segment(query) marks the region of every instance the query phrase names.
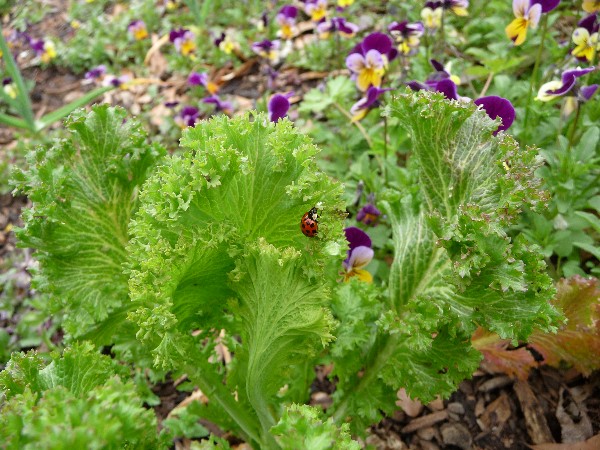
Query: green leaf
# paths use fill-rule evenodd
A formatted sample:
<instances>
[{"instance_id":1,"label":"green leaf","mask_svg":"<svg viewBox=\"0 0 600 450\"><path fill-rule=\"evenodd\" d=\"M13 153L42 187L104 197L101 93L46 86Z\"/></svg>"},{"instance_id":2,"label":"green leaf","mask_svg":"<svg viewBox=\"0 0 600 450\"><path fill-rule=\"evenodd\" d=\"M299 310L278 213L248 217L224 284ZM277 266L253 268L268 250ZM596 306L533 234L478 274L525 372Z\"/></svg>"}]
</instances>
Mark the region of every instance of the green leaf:
<instances>
[{"instance_id":1,"label":"green leaf","mask_svg":"<svg viewBox=\"0 0 600 450\"><path fill-rule=\"evenodd\" d=\"M287 121L269 122L263 113L234 118L217 117L186 131L181 142L187 149L180 156L169 158L146 183L140 195L141 205L131 227L132 238L128 248L131 264L130 292L137 310L129 315L139 326L138 338L155 354L156 363L166 368L187 368L185 360L197 352L190 336L196 330L203 330L206 348L215 345L212 330L225 330L226 334L243 338L227 386L206 381L215 368L205 364L190 377L194 382L218 386L213 394L200 387L211 399L216 396L230 415L243 410L240 426L247 437L259 441L272 439L267 431L277 418L271 415L269 403L291 374L285 369L299 352L306 358L316 354L330 338L331 318L324 309L328 300L323 271L327 263L342 260L347 245L342 231L343 221L341 187L317 169L314 160L317 148ZM300 230L300 218L315 204L319 212L319 235L309 240ZM254 421L257 414L264 431L257 437ZM249 405L254 409L254 418L250 418ZM239 400L232 400L234 390Z\"/></svg>"},{"instance_id":2,"label":"green leaf","mask_svg":"<svg viewBox=\"0 0 600 450\"><path fill-rule=\"evenodd\" d=\"M548 303L555 291L547 274L543 256L521 236L511 239L506 231L515 222L524 203L535 207L544 203L546 197L534 172L542 161L532 149L519 149L515 141L503 133L492 135L497 125L472 104L446 100L438 93L422 92L395 98L388 106L391 117L398 117L411 134L413 152L408 165L410 183L400 192L390 190L380 196L380 204L385 210L392 229L394 257L390 272L388 296L375 343L362 357L365 372L361 379L341 379L337 388L343 391L333 416L340 420L352 412L368 388L383 383L394 389L405 387L410 396L426 402L438 395L450 395L461 380L469 376L477 368L481 355L470 344L471 333L480 325L512 340L526 339L534 329L552 330L559 315Z\"/></svg>"},{"instance_id":3,"label":"green leaf","mask_svg":"<svg viewBox=\"0 0 600 450\"><path fill-rule=\"evenodd\" d=\"M127 277L122 266L127 257L125 247L128 241L127 229L130 218L137 208L137 191L149 172L164 153L164 149L147 143L146 134L135 121L125 121L125 110L100 106L94 107L89 116L81 112L73 114L67 123L70 134L66 140L58 142L50 148L41 147L28 154L28 168L14 173L14 183L19 191L29 196L34 205L23 214L25 226L16 232L21 245L36 249L36 257L40 263L40 271L35 280L37 288L51 294L50 311L55 312L62 310L65 316L64 327L71 337L82 336L129 305ZM96 336L98 344L114 342L112 337L123 323L125 315L121 313L121 321L112 325L111 333Z\"/></svg>"},{"instance_id":4,"label":"green leaf","mask_svg":"<svg viewBox=\"0 0 600 450\"><path fill-rule=\"evenodd\" d=\"M26 354L14 354L6 369L0 373L0 387L6 399L0 407L0 439L6 449L46 449L65 450L74 448L107 449L136 448L167 448L166 436L157 434L156 419L152 411L144 408L132 381L124 381L129 372L127 368L119 365L109 357L96 353L92 345L85 342L64 351L63 356L53 352L50 364L45 365L41 357L33 352Z\"/></svg>"},{"instance_id":5,"label":"green leaf","mask_svg":"<svg viewBox=\"0 0 600 450\"><path fill-rule=\"evenodd\" d=\"M349 431L349 424L344 424L339 427L334 424L331 418L324 421L316 408L305 405L293 404L287 408L278 424L271 429L271 433L277 437L278 442L283 449L328 450L357 450L361 448L358 442L352 440Z\"/></svg>"}]
</instances>

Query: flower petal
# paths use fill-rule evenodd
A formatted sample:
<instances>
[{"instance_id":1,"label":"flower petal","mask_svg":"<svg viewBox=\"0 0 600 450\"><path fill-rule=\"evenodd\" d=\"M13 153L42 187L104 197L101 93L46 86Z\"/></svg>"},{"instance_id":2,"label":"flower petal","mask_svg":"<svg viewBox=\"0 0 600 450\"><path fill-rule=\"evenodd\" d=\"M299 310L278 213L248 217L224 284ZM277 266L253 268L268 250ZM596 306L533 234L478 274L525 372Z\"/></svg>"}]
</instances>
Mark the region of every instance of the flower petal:
<instances>
[{"instance_id":1,"label":"flower petal","mask_svg":"<svg viewBox=\"0 0 600 450\"><path fill-rule=\"evenodd\" d=\"M528 23L530 28L534 29L538 27L537 26L539 22L541 16L542 8L540 4L535 4L530 7L530 8L527 14Z\"/></svg>"},{"instance_id":2,"label":"flower petal","mask_svg":"<svg viewBox=\"0 0 600 450\"><path fill-rule=\"evenodd\" d=\"M382 54L387 54L392 48L393 43L390 37L385 34L381 33L371 33L363 39L362 44L362 49L365 54L370 50L376 50Z\"/></svg>"},{"instance_id":3,"label":"flower petal","mask_svg":"<svg viewBox=\"0 0 600 450\"><path fill-rule=\"evenodd\" d=\"M515 117L515 109L509 100L498 96L488 96L477 99L473 102L478 106L481 106L486 112L491 119L496 119L498 116L503 122L493 134L496 135L499 131L504 131L510 127L514 121Z\"/></svg>"},{"instance_id":4,"label":"flower petal","mask_svg":"<svg viewBox=\"0 0 600 450\"><path fill-rule=\"evenodd\" d=\"M456 85L451 79L445 79L438 82L435 87L435 90L444 94L445 97L450 100L457 100L458 98L457 89Z\"/></svg>"},{"instance_id":5,"label":"flower petal","mask_svg":"<svg viewBox=\"0 0 600 450\"><path fill-rule=\"evenodd\" d=\"M365 68L366 64L365 58L361 54L357 53L351 53L346 59L346 67L353 72L358 73Z\"/></svg>"},{"instance_id":6,"label":"flower petal","mask_svg":"<svg viewBox=\"0 0 600 450\"><path fill-rule=\"evenodd\" d=\"M350 251L359 246L371 247L372 243L370 237L363 231L359 228L355 227L348 227L344 229L346 239L349 241Z\"/></svg>"},{"instance_id":7,"label":"flower petal","mask_svg":"<svg viewBox=\"0 0 600 450\"><path fill-rule=\"evenodd\" d=\"M535 0L531 3L534 4L540 4L542 13L546 13L551 11L555 9L559 4L561 0Z\"/></svg>"},{"instance_id":8,"label":"flower petal","mask_svg":"<svg viewBox=\"0 0 600 450\"><path fill-rule=\"evenodd\" d=\"M599 86L598 84L595 84L587 86L581 88L579 92L579 96L581 97L583 101L588 101L594 94L598 88Z\"/></svg>"},{"instance_id":9,"label":"flower petal","mask_svg":"<svg viewBox=\"0 0 600 450\"><path fill-rule=\"evenodd\" d=\"M374 254L374 250L366 246L358 246L351 251L349 259L347 263L349 270L361 269L371 262L373 258Z\"/></svg>"},{"instance_id":10,"label":"flower petal","mask_svg":"<svg viewBox=\"0 0 600 450\"><path fill-rule=\"evenodd\" d=\"M524 18L529 8L529 0L513 0L513 12L515 17L518 18Z\"/></svg>"},{"instance_id":11,"label":"flower petal","mask_svg":"<svg viewBox=\"0 0 600 450\"><path fill-rule=\"evenodd\" d=\"M290 106L290 102L286 96L280 94L276 94L270 100L268 105L269 121L276 122L280 119L285 117L288 111Z\"/></svg>"}]
</instances>

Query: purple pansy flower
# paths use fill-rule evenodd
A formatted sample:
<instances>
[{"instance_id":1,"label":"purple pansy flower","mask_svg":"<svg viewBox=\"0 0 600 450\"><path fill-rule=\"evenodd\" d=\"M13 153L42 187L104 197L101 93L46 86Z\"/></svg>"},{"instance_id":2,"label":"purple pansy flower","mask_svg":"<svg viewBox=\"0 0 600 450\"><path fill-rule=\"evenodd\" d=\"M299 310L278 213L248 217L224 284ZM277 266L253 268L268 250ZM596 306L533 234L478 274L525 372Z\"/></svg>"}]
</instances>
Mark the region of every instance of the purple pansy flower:
<instances>
[{"instance_id":1,"label":"purple pansy flower","mask_svg":"<svg viewBox=\"0 0 600 450\"><path fill-rule=\"evenodd\" d=\"M102 82L103 86L111 86L117 88L123 87L123 85L129 81L131 77L128 75L122 75L118 77L117 77L113 75L109 75L104 78Z\"/></svg>"},{"instance_id":2,"label":"purple pansy flower","mask_svg":"<svg viewBox=\"0 0 600 450\"><path fill-rule=\"evenodd\" d=\"M356 218L357 221L369 226L375 226L381 214L381 212L373 203L369 202L358 211Z\"/></svg>"},{"instance_id":3,"label":"purple pansy flower","mask_svg":"<svg viewBox=\"0 0 600 450\"><path fill-rule=\"evenodd\" d=\"M469 5L469 0L444 0L440 3L442 3L442 8L451 10L455 14L459 16L467 16L468 14L467 9Z\"/></svg>"},{"instance_id":4,"label":"purple pansy flower","mask_svg":"<svg viewBox=\"0 0 600 450\"><path fill-rule=\"evenodd\" d=\"M420 38L424 32L424 27L421 22L409 23L407 20L402 22L393 22L388 26L388 30L396 42L398 51L404 55L414 54L420 42Z\"/></svg>"},{"instance_id":5,"label":"purple pansy flower","mask_svg":"<svg viewBox=\"0 0 600 450\"><path fill-rule=\"evenodd\" d=\"M194 126L200 114L198 108L191 106L184 106L178 114L174 118L175 122L182 128Z\"/></svg>"},{"instance_id":6,"label":"purple pansy flower","mask_svg":"<svg viewBox=\"0 0 600 450\"><path fill-rule=\"evenodd\" d=\"M275 122L282 118L286 116L290 106L289 98L294 94L292 92L285 94L277 94L273 96L270 100L268 104L268 116L270 121Z\"/></svg>"},{"instance_id":7,"label":"purple pansy flower","mask_svg":"<svg viewBox=\"0 0 600 450\"><path fill-rule=\"evenodd\" d=\"M191 31L181 28L176 30L172 30L169 34L169 40L173 43L175 47L181 54L185 56L190 55L194 51L196 47L195 42L195 35Z\"/></svg>"},{"instance_id":8,"label":"purple pansy flower","mask_svg":"<svg viewBox=\"0 0 600 450\"><path fill-rule=\"evenodd\" d=\"M191 72L189 76L188 77L188 83L192 86L200 86L198 85L206 86L206 85L208 81L208 75L207 73Z\"/></svg>"},{"instance_id":9,"label":"purple pansy flower","mask_svg":"<svg viewBox=\"0 0 600 450\"><path fill-rule=\"evenodd\" d=\"M220 99L217 95L213 95L202 99L202 102L208 104L215 104L215 112L222 112L228 115L232 114L233 107L232 103L228 101L224 101Z\"/></svg>"},{"instance_id":10,"label":"purple pansy flower","mask_svg":"<svg viewBox=\"0 0 600 450\"><path fill-rule=\"evenodd\" d=\"M322 20L327 14L327 0L305 0L304 10L307 15L311 17L311 20L318 22Z\"/></svg>"},{"instance_id":11,"label":"purple pansy flower","mask_svg":"<svg viewBox=\"0 0 600 450\"><path fill-rule=\"evenodd\" d=\"M570 53L581 61L591 62L594 58L599 46L598 44L599 36L599 25L597 21L597 14L591 14L578 22L578 26L574 31L572 35L572 40L575 45L574 49Z\"/></svg>"},{"instance_id":12,"label":"purple pansy flower","mask_svg":"<svg viewBox=\"0 0 600 450\"><path fill-rule=\"evenodd\" d=\"M350 112L352 115L352 121L355 122L360 120L366 116L369 111L379 105L378 98L384 93L391 90L390 88L382 89L372 86L367 89L366 96L362 98L351 107Z\"/></svg>"},{"instance_id":13,"label":"purple pansy flower","mask_svg":"<svg viewBox=\"0 0 600 450\"><path fill-rule=\"evenodd\" d=\"M106 66L104 65L100 65L96 67L89 70L84 76L84 78L90 80L99 78L105 74L106 72Z\"/></svg>"},{"instance_id":14,"label":"purple pansy flower","mask_svg":"<svg viewBox=\"0 0 600 450\"><path fill-rule=\"evenodd\" d=\"M317 26L317 31L321 37L325 37L327 35L332 32L339 32L343 36L348 37L352 37L358 31L359 27L355 24L347 21L341 17L334 17L330 20L322 20Z\"/></svg>"},{"instance_id":15,"label":"purple pansy flower","mask_svg":"<svg viewBox=\"0 0 600 450\"><path fill-rule=\"evenodd\" d=\"M148 33L145 22L141 20L134 20L129 24L128 28L128 32L133 39L138 40L142 40L148 37Z\"/></svg>"},{"instance_id":16,"label":"purple pansy flower","mask_svg":"<svg viewBox=\"0 0 600 450\"><path fill-rule=\"evenodd\" d=\"M255 53L264 58L269 59L273 63L277 63L279 60L281 45L281 41L277 40L270 41L272 40L265 39L265 40L252 43L252 49Z\"/></svg>"},{"instance_id":17,"label":"purple pansy flower","mask_svg":"<svg viewBox=\"0 0 600 450\"><path fill-rule=\"evenodd\" d=\"M355 227L347 227L344 231L349 244L349 248L347 257L342 264L344 269L343 273L344 277L344 281L348 281L352 277L357 276L361 281L372 282L372 275L363 268L372 260L374 253L371 247L372 245L371 240L365 232Z\"/></svg>"},{"instance_id":18,"label":"purple pansy flower","mask_svg":"<svg viewBox=\"0 0 600 450\"><path fill-rule=\"evenodd\" d=\"M551 81L541 86L536 99L543 101L548 101L554 98L564 95L571 91L579 100L583 102L587 101L591 98L598 88L597 84L581 87L577 86L577 79L595 70L595 68L587 68L583 69L578 68L568 70L562 73L561 81Z\"/></svg>"},{"instance_id":19,"label":"purple pansy flower","mask_svg":"<svg viewBox=\"0 0 600 450\"><path fill-rule=\"evenodd\" d=\"M44 53L45 48L45 44L44 40L40 39L39 40L29 37L29 44L31 48L35 53L38 57Z\"/></svg>"},{"instance_id":20,"label":"purple pansy flower","mask_svg":"<svg viewBox=\"0 0 600 450\"><path fill-rule=\"evenodd\" d=\"M388 62L397 55L397 50L393 49L393 44L390 37L382 33L372 33L364 38L363 41L355 46L346 59L346 65L352 73L352 77L356 80L357 86L361 91L366 91L371 86L380 87Z\"/></svg>"},{"instance_id":21,"label":"purple pansy flower","mask_svg":"<svg viewBox=\"0 0 600 450\"><path fill-rule=\"evenodd\" d=\"M276 21L280 28L278 35L285 39L290 39L294 36L295 32L296 16L297 18L298 11L296 7L291 5L286 5L281 8L276 16Z\"/></svg>"}]
</instances>

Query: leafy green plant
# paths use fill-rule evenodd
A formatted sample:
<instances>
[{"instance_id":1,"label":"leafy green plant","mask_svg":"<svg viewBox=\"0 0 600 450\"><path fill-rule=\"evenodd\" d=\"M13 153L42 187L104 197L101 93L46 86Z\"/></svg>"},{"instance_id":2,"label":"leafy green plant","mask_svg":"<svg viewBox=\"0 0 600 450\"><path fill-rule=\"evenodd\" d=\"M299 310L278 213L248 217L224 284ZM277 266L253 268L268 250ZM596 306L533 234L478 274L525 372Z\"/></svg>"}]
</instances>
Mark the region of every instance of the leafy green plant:
<instances>
[{"instance_id":1,"label":"leafy green plant","mask_svg":"<svg viewBox=\"0 0 600 450\"><path fill-rule=\"evenodd\" d=\"M264 114L214 118L184 132L181 154L160 159L161 150L148 144L135 122L123 122L122 111L96 107L90 115L76 114L69 122L73 138L30 155L30 169L16 174L18 188L30 194L34 205L20 234L23 244L39 249L38 287L56 297L56 304L66 311L66 327L72 337L88 338L98 345L113 344L118 356L142 367L152 366L186 377L210 399L207 406L198 407L210 420L235 433L257 448L291 448L290 436L303 435L319 449L335 443L341 448L355 448L347 433L359 434L395 407L395 392L401 387L424 401L450 393L477 368L481 354L471 346L470 336L479 324L509 340L525 340L534 329L553 330L559 316L548 302L554 292L541 254L522 237L506 234L524 204L537 209L545 198L534 172L541 162L533 149L522 150L509 135L492 136L497 125L473 105L446 101L440 93L403 94L391 101L385 112L405 127L412 138L412 155L401 176L379 197L391 224L394 255L387 280L381 285L352 280L340 284L339 271L347 250L341 185L321 172L314 161L319 150L287 120L271 123ZM315 364L325 361L333 364L336 386L333 405L322 415L306 406ZM314 206L319 211L319 236L308 239L299 230L300 217ZM216 352L217 345L226 345L234 356L231 363L222 364Z\"/></svg>"},{"instance_id":2,"label":"leafy green plant","mask_svg":"<svg viewBox=\"0 0 600 450\"><path fill-rule=\"evenodd\" d=\"M73 346L62 354L52 353L50 364L45 362L43 357L33 352L26 354L15 353L4 371L0 373L0 385L4 398L0 406L0 438L5 449L51 449L55 450L74 448L114 449L133 448L165 448L168 436L164 433L158 436L156 419L152 411L144 408L132 382L127 380L129 370L115 362L110 357L99 355L90 343Z\"/></svg>"}]
</instances>

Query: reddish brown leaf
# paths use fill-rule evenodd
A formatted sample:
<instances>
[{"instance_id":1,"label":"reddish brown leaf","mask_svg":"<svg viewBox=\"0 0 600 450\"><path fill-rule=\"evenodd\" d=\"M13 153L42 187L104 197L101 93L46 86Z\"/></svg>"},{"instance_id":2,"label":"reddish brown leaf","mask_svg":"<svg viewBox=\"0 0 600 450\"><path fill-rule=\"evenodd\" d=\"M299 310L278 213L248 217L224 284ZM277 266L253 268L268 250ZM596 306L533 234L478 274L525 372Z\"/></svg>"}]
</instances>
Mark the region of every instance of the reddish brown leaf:
<instances>
[{"instance_id":1,"label":"reddish brown leaf","mask_svg":"<svg viewBox=\"0 0 600 450\"><path fill-rule=\"evenodd\" d=\"M593 370L600 368L600 291L599 280L594 278L587 279L579 276L575 276L569 279L563 279L557 284L558 293L553 303L563 311L567 319L567 323L563 325L557 334L547 334L536 332L530 338L531 346L543 356L546 363L553 366L558 366L562 360L571 365L587 377Z\"/></svg>"}]
</instances>

